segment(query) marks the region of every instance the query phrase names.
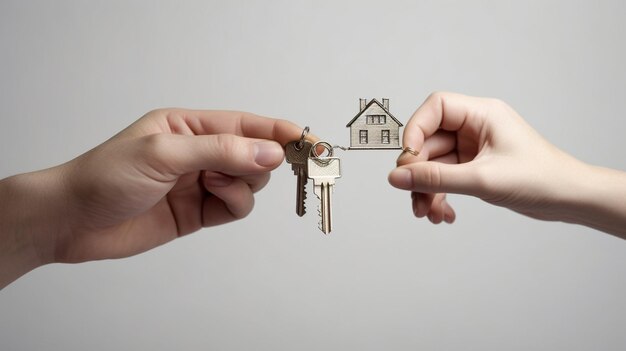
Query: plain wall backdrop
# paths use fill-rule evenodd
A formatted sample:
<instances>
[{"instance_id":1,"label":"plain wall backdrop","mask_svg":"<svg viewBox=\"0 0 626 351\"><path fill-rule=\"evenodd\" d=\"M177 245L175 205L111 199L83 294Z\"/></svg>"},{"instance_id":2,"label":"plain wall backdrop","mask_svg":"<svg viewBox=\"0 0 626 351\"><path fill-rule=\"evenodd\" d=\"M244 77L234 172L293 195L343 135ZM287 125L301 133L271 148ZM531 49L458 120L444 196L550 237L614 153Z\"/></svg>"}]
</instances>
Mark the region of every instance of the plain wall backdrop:
<instances>
[{"instance_id":1,"label":"plain wall backdrop","mask_svg":"<svg viewBox=\"0 0 626 351\"><path fill-rule=\"evenodd\" d=\"M409 194L390 187L385 177L395 164L398 151L338 151L344 171L334 193L334 232L326 238L317 228L314 196L309 196L309 213L302 219L294 214L295 177L286 163L274 172L270 184L257 195L255 209L249 217L228 225L207 229L132 258L75 265L56 264L38 268L0 292L0 350L622 350L626 349L626 241L581 226L536 221L469 197L450 196L459 217L454 225L436 225L412 217ZM626 92L626 2L618 1L1 1L0 11L0 178L65 162L106 140L151 109L172 106L192 108L244 110L291 120L334 144L349 144L348 122L358 111L359 98L390 98L390 111L404 123L431 91L443 90L504 99L552 143L586 162L625 170Z\"/></svg>"}]
</instances>

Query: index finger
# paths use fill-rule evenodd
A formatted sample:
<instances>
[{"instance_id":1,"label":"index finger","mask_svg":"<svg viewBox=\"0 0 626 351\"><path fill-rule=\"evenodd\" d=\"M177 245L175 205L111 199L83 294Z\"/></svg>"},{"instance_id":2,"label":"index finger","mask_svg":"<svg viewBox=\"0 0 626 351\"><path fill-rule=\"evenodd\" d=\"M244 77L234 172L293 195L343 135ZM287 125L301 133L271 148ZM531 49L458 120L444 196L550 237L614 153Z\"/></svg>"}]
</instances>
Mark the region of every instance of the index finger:
<instances>
[{"instance_id":1,"label":"index finger","mask_svg":"<svg viewBox=\"0 0 626 351\"><path fill-rule=\"evenodd\" d=\"M259 116L251 113L234 111L196 111L190 111L187 122L192 124L194 133L199 134L207 134L228 133L253 138L273 140L277 141L283 146L291 141L298 140L302 134L303 128L287 120Z\"/></svg>"},{"instance_id":2,"label":"index finger","mask_svg":"<svg viewBox=\"0 0 626 351\"><path fill-rule=\"evenodd\" d=\"M231 134L251 138L273 140L278 142L283 146L291 141L299 140L303 132L303 128L287 120L259 116L248 112L209 110L193 110L172 108L153 111L137 122L142 127L131 128L124 133L132 135L137 133L143 135L157 133L166 133L191 135ZM315 136L309 135L306 140L317 140Z\"/></svg>"},{"instance_id":3,"label":"index finger","mask_svg":"<svg viewBox=\"0 0 626 351\"><path fill-rule=\"evenodd\" d=\"M430 95L420 107L415 112L407 123L403 135L403 146L412 148L418 151L422 149L425 139L431 136L439 129L450 131L457 131L464 127L467 121L484 108L484 99L454 93L442 92L438 92Z\"/></svg>"}]
</instances>

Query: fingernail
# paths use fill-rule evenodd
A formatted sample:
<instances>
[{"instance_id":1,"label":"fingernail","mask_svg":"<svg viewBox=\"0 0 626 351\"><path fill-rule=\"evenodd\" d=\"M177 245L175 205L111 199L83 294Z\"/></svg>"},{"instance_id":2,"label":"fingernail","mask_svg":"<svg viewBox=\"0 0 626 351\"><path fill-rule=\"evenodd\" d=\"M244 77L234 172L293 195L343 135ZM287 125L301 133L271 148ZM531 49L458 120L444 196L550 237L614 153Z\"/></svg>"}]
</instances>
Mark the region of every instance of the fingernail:
<instances>
[{"instance_id":1,"label":"fingernail","mask_svg":"<svg viewBox=\"0 0 626 351\"><path fill-rule=\"evenodd\" d=\"M391 185L398 188L408 190L412 188L413 184L412 174L410 170L405 168L395 168L390 174L388 179Z\"/></svg>"},{"instance_id":2,"label":"fingernail","mask_svg":"<svg viewBox=\"0 0 626 351\"><path fill-rule=\"evenodd\" d=\"M204 173L204 182L205 186L210 187L223 187L227 186L231 184L233 180L233 178L219 173L206 171Z\"/></svg>"},{"instance_id":3,"label":"fingernail","mask_svg":"<svg viewBox=\"0 0 626 351\"><path fill-rule=\"evenodd\" d=\"M278 143L271 141L265 141L254 144L255 151L255 162L259 165L265 167L270 167L275 166L281 163L283 159L284 155L283 149Z\"/></svg>"}]
</instances>

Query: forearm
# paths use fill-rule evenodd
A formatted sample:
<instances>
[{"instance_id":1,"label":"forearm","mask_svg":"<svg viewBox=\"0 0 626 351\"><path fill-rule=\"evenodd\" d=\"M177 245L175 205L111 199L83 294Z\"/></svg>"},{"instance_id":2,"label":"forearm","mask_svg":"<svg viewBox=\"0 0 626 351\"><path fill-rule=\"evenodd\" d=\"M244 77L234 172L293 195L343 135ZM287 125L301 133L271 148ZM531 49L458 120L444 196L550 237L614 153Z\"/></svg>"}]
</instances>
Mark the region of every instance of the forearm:
<instances>
[{"instance_id":1,"label":"forearm","mask_svg":"<svg viewBox=\"0 0 626 351\"><path fill-rule=\"evenodd\" d=\"M626 172L601 167L586 165L584 170L579 174L572 175L578 178L579 187L571 191L575 196L569 207L570 211L567 216L566 221L587 226L609 233L626 240Z\"/></svg>"},{"instance_id":2,"label":"forearm","mask_svg":"<svg viewBox=\"0 0 626 351\"><path fill-rule=\"evenodd\" d=\"M59 171L55 169L41 171L19 175L0 180L0 290L4 287L26 273L40 266L53 261L54 257L53 243L59 223L63 223L62 216L62 191L59 186Z\"/></svg>"}]
</instances>

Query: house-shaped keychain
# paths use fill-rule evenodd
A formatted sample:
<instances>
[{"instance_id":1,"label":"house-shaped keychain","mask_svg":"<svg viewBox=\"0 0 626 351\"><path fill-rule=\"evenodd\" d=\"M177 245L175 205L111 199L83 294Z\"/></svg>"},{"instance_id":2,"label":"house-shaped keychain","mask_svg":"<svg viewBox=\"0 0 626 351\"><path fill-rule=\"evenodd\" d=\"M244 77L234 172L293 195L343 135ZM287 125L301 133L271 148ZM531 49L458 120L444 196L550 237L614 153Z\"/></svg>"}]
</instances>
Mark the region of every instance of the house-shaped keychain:
<instances>
[{"instance_id":1,"label":"house-shaped keychain","mask_svg":"<svg viewBox=\"0 0 626 351\"><path fill-rule=\"evenodd\" d=\"M375 99L368 102L366 99L360 99L359 109L359 113L348 123L346 127L350 128L350 150L389 149L401 149L399 142L399 129L404 125L394 117L389 111L389 99L383 98L381 103Z\"/></svg>"}]
</instances>

